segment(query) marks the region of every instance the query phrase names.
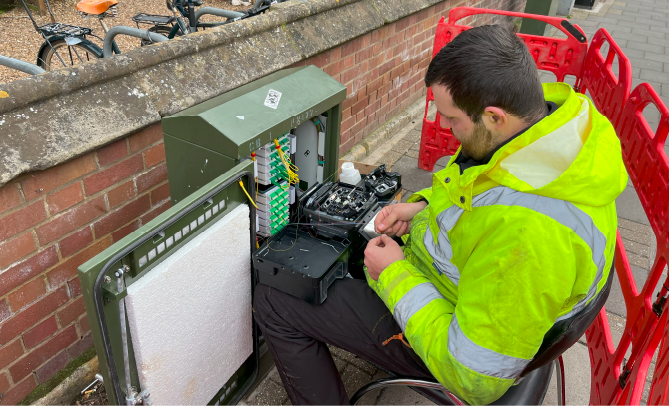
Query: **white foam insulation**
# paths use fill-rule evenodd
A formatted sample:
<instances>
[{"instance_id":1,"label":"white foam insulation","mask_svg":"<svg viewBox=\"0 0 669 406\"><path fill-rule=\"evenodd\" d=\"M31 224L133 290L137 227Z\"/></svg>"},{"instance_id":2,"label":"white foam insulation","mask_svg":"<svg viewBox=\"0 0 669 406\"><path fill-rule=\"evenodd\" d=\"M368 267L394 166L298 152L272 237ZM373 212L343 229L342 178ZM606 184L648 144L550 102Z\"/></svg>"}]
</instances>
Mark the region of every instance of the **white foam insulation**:
<instances>
[{"instance_id":1,"label":"white foam insulation","mask_svg":"<svg viewBox=\"0 0 669 406\"><path fill-rule=\"evenodd\" d=\"M247 205L240 205L209 228L172 254L143 277L127 288L126 304L131 336L142 388L150 391L152 403L156 405L206 405L253 351L252 329L249 209Z\"/></svg>"}]
</instances>

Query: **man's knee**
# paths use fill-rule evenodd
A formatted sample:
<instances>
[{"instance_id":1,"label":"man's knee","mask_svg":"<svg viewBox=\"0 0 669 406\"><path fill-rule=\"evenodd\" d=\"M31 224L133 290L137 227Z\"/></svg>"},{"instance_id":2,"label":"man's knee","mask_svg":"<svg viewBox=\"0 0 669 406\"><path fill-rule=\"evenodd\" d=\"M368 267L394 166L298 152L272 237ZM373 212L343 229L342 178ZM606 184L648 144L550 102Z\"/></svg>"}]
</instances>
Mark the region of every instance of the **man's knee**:
<instances>
[{"instance_id":1,"label":"man's knee","mask_svg":"<svg viewBox=\"0 0 669 406\"><path fill-rule=\"evenodd\" d=\"M271 292L271 288L266 285L262 284L257 284L255 288L253 299L253 310L256 321L260 322L260 321L265 319L267 315L272 311L271 306L269 303L269 297Z\"/></svg>"}]
</instances>

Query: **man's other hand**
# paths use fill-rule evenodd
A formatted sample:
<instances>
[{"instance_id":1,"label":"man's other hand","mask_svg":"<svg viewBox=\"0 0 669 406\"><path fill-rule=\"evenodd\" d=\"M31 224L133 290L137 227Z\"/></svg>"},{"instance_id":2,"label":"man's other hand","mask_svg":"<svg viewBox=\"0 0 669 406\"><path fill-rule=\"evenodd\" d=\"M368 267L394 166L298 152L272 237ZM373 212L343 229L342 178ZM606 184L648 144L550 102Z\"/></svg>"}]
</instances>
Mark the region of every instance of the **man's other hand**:
<instances>
[{"instance_id":1,"label":"man's other hand","mask_svg":"<svg viewBox=\"0 0 669 406\"><path fill-rule=\"evenodd\" d=\"M400 203L384 207L375 218L375 232L398 237L408 233L410 229L411 221L417 214L427 206L427 202L423 201L414 203Z\"/></svg>"},{"instance_id":2,"label":"man's other hand","mask_svg":"<svg viewBox=\"0 0 669 406\"><path fill-rule=\"evenodd\" d=\"M404 254L398 243L388 236L384 234L373 239L368 243L364 253L364 265L367 266L367 272L374 281L378 280L379 276L388 266L397 261L405 259Z\"/></svg>"}]
</instances>

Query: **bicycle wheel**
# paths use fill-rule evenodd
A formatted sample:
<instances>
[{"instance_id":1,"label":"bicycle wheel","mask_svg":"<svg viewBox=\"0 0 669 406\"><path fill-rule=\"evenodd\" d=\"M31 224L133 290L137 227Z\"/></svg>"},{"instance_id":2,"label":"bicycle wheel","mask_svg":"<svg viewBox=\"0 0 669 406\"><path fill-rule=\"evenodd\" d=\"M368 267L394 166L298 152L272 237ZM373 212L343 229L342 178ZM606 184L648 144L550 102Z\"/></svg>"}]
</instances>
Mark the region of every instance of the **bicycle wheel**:
<instances>
[{"instance_id":1,"label":"bicycle wheel","mask_svg":"<svg viewBox=\"0 0 669 406\"><path fill-rule=\"evenodd\" d=\"M50 45L46 43L42 50L38 56L38 65L47 71L78 65L85 62L102 58L102 51L88 40L82 39L79 43L68 45L65 39L50 40Z\"/></svg>"}]
</instances>

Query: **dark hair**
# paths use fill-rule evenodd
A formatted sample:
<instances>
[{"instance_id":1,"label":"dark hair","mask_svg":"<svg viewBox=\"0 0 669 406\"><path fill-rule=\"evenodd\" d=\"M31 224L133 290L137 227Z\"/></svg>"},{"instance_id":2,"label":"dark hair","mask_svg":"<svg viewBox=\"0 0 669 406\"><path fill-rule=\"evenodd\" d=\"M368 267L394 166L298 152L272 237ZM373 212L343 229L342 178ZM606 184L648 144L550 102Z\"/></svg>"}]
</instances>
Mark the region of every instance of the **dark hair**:
<instances>
[{"instance_id":1,"label":"dark hair","mask_svg":"<svg viewBox=\"0 0 669 406\"><path fill-rule=\"evenodd\" d=\"M511 29L498 25L487 25L469 29L459 34L436 55L429 65L425 78L426 85L440 84L447 87L456 107L462 110L475 122L479 122L484 109L489 106L498 107L515 116L531 121L542 118L546 111L544 95L536 65L526 46Z\"/></svg>"}]
</instances>

